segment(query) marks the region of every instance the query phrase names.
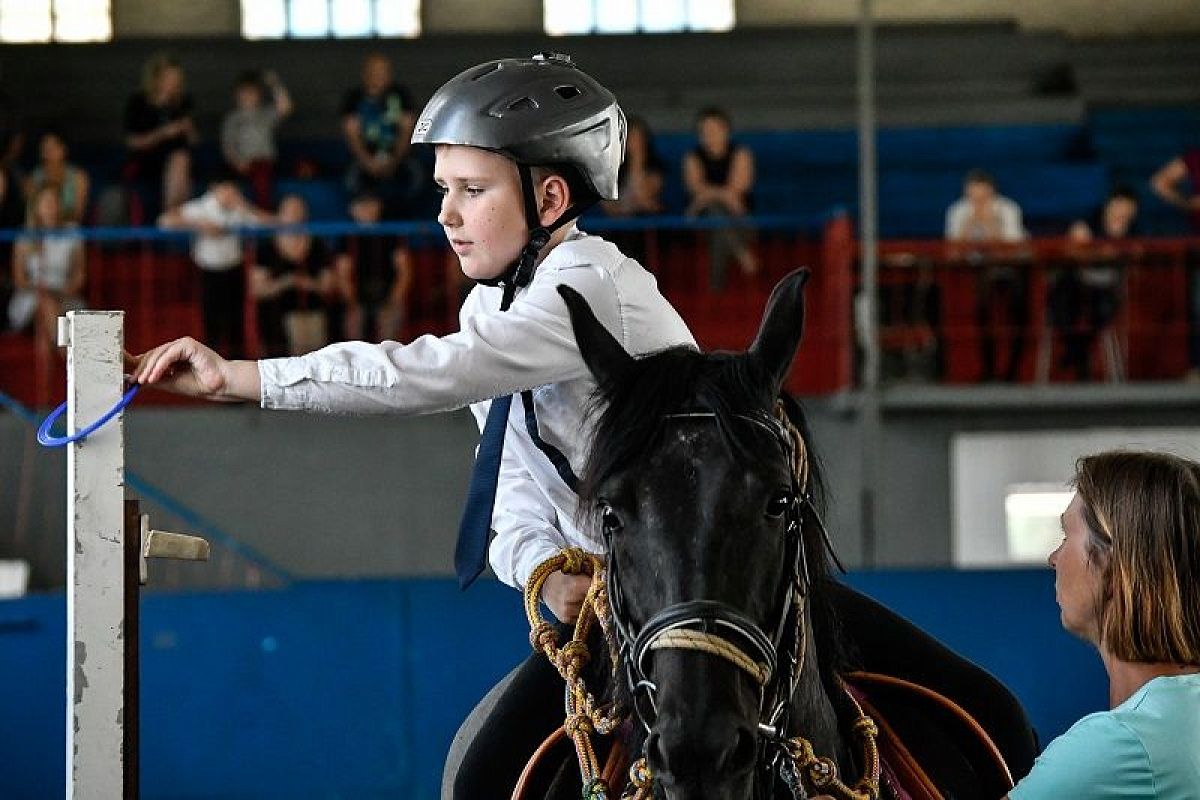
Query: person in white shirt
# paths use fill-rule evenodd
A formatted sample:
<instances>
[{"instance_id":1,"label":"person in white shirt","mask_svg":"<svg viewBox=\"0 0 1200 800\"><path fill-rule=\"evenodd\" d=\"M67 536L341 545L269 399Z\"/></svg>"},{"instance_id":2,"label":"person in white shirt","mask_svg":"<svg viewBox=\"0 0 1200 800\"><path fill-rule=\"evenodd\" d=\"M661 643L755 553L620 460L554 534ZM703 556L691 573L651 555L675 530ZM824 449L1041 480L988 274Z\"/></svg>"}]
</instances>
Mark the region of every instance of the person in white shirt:
<instances>
[{"instance_id":1,"label":"person in white shirt","mask_svg":"<svg viewBox=\"0 0 1200 800\"><path fill-rule=\"evenodd\" d=\"M222 173L213 180L205 194L159 216L159 225L164 228L189 229L195 232L192 248L193 259L201 271L202 313L205 339L213 348L229 357L241 356L244 352L244 319L245 285L243 244L235 229L241 227L268 224L274 221L274 215L251 205L242 194L233 176Z\"/></svg>"},{"instance_id":2,"label":"person in white shirt","mask_svg":"<svg viewBox=\"0 0 1200 800\"><path fill-rule=\"evenodd\" d=\"M465 275L478 282L460 311L460 331L443 337L423 336L408 343L341 342L301 357L229 362L192 338L177 339L128 360L132 380L214 400L253 400L265 408L353 414L424 414L469 406L484 432L476 465L484 464L491 426L485 422L494 406L505 429L490 519L492 567L501 581L521 588L537 566L569 545L602 554L602 535L578 526L574 476L583 466L591 430L588 411L596 387L578 349L559 285L575 288L623 347L634 355L696 345L684 322L659 291L653 276L610 243L580 231L572 221L595 201L615 199L627 124L612 94L562 55L485 62L460 74L434 93L415 125L413 143L435 146L434 179L443 195L438 219ZM484 698L459 731L445 767L442 798L481 800L510 797L525 761L544 737L562 724L562 680L541 653L534 652ZM546 580L541 598L563 624L575 621L591 578L555 572ZM873 630L884 631L894 616L847 588L837 600L843 610L870 618Z\"/></svg>"},{"instance_id":3,"label":"person in white shirt","mask_svg":"<svg viewBox=\"0 0 1200 800\"><path fill-rule=\"evenodd\" d=\"M1015 382L1018 378L1029 319L1029 286L1026 254L1002 247L1027 240L1020 207L1012 200L999 194L992 176L983 170L975 169L967 173L964 182L964 196L949 208L946 215L945 236L948 242L978 244L986 247L965 249L960 252L969 261L981 266L976 284L977 317L980 333L981 378L985 381L994 380L1000 373L998 364L1003 348L997 348L996 327L1003 329L1007 340L1007 368L1002 372L1005 382ZM997 317L1001 317L1001 325L996 325Z\"/></svg>"}]
</instances>

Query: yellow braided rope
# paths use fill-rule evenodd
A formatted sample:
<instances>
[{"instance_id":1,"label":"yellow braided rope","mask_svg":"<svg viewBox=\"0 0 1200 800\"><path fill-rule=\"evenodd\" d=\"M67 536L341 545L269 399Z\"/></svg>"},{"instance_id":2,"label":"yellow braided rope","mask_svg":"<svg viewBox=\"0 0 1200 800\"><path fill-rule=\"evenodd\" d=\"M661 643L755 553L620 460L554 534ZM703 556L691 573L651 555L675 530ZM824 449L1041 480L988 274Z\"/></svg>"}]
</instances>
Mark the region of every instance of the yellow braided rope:
<instances>
[{"instance_id":1,"label":"yellow braided rope","mask_svg":"<svg viewBox=\"0 0 1200 800\"><path fill-rule=\"evenodd\" d=\"M658 636L650 646L650 650L671 649L683 649L703 652L721 657L748 673L761 686L765 686L769 678L769 670L766 664L756 662L741 649L720 637L700 631L678 629L668 631Z\"/></svg>"},{"instance_id":2,"label":"yellow braided rope","mask_svg":"<svg viewBox=\"0 0 1200 800\"><path fill-rule=\"evenodd\" d=\"M608 735L623 721L614 715L599 708L595 697L588 692L581 674L591 657L586 642L593 624L599 623L604 630L608 630L609 610L604 578L604 564L601 558L577 548L570 548L538 565L533 572L525 588L524 598L526 614L531 627L530 640L533 647L545 654L568 686L566 717L563 728L574 744L588 798L600 800L608 796L591 739L592 732ZM567 574L591 574L592 581L586 594L570 641L560 648L555 628L541 616L540 607L542 590L547 578L557 570ZM615 666L615 653L609 652Z\"/></svg>"},{"instance_id":3,"label":"yellow braided rope","mask_svg":"<svg viewBox=\"0 0 1200 800\"><path fill-rule=\"evenodd\" d=\"M880 796L880 782L881 764L876 740L879 732L877 725L863 710L857 700L842 684L843 688L855 709L857 716L852 725L852 730L859 739L863 750L863 776L851 787L839 779L836 765L832 759L816 756L811 743L802 737L795 737L787 741L788 755L793 759L798 772L808 778L813 787L818 791L848 800L878 800Z\"/></svg>"}]
</instances>

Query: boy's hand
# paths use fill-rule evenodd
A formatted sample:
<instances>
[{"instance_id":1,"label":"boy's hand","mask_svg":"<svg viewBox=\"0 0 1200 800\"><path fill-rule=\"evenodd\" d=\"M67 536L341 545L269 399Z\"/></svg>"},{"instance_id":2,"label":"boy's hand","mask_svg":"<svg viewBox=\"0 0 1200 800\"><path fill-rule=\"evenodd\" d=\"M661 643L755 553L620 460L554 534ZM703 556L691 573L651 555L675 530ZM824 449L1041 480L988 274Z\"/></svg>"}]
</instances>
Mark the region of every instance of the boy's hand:
<instances>
[{"instance_id":1,"label":"boy's hand","mask_svg":"<svg viewBox=\"0 0 1200 800\"><path fill-rule=\"evenodd\" d=\"M542 600L561 623L575 623L581 610L583 601L592 582L591 575L570 575L557 571L548 576L542 588Z\"/></svg>"},{"instance_id":2,"label":"boy's hand","mask_svg":"<svg viewBox=\"0 0 1200 800\"><path fill-rule=\"evenodd\" d=\"M181 394L215 400L256 400L259 396L258 371L256 362L230 362L191 337L184 337L155 348L139 356L125 355L125 363L132 382L151 385Z\"/></svg>"}]
</instances>

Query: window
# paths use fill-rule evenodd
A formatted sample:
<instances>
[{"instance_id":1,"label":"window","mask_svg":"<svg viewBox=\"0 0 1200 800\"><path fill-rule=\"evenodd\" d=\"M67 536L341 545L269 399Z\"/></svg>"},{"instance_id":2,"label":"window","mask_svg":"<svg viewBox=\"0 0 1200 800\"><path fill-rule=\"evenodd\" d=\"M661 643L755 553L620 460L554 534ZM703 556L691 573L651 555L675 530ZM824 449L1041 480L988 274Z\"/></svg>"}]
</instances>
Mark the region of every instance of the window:
<instances>
[{"instance_id":1,"label":"window","mask_svg":"<svg viewBox=\"0 0 1200 800\"><path fill-rule=\"evenodd\" d=\"M109 0L0 0L0 41L15 43L107 41L112 39L111 9Z\"/></svg>"},{"instance_id":2,"label":"window","mask_svg":"<svg viewBox=\"0 0 1200 800\"><path fill-rule=\"evenodd\" d=\"M420 34L420 0L242 0L242 34L247 39L314 38L414 37Z\"/></svg>"},{"instance_id":3,"label":"window","mask_svg":"<svg viewBox=\"0 0 1200 800\"><path fill-rule=\"evenodd\" d=\"M735 21L734 0L544 0L544 28L549 35L572 35L598 33L655 33L689 31L727 31L733 29Z\"/></svg>"}]
</instances>

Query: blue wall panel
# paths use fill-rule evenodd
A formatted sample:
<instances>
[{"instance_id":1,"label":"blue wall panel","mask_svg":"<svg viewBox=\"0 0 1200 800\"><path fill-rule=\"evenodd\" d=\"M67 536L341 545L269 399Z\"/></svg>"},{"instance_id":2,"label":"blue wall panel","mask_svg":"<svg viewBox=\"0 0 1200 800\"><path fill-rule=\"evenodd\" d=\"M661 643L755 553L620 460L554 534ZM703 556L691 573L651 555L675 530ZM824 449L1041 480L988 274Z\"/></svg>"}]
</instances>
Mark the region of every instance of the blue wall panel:
<instances>
[{"instance_id":1,"label":"blue wall panel","mask_svg":"<svg viewBox=\"0 0 1200 800\"><path fill-rule=\"evenodd\" d=\"M518 593L488 581L464 595L445 579L300 583L281 591L146 596L142 605L142 753L144 798L395 798L436 799L444 755L459 721L496 680L530 651ZM1083 714L1104 706L1104 674L1095 653L1060 631L1050 571L978 572L919 571L852 574L848 581L905 614L955 648L988 667L1018 693L1046 742ZM35 800L61 796L64 777L64 600L59 594L0 602L0 747L0 799Z\"/></svg>"}]
</instances>

